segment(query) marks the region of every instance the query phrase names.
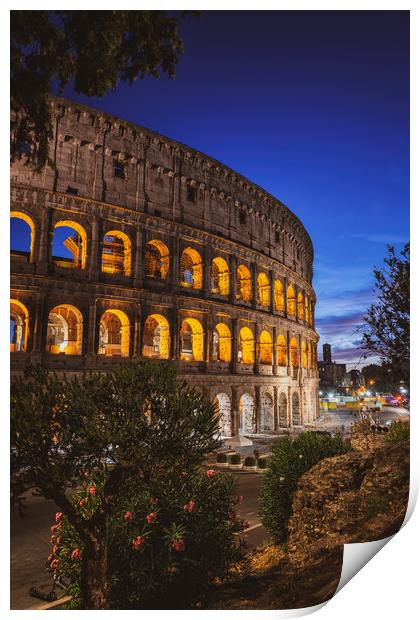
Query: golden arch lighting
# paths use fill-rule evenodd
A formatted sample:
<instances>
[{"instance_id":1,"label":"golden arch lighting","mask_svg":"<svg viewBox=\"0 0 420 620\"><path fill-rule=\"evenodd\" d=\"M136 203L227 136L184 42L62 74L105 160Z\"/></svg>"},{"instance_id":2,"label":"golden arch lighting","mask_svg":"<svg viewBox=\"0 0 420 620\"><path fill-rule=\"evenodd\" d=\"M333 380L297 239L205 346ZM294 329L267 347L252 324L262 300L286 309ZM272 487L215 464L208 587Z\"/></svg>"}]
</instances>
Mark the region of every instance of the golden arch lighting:
<instances>
[{"instance_id":1,"label":"golden arch lighting","mask_svg":"<svg viewBox=\"0 0 420 620\"><path fill-rule=\"evenodd\" d=\"M257 286L258 304L264 307L268 307L270 303L270 283L267 274L263 272L258 274L257 282Z\"/></svg>"},{"instance_id":2,"label":"golden arch lighting","mask_svg":"<svg viewBox=\"0 0 420 620\"><path fill-rule=\"evenodd\" d=\"M83 319L81 312L75 307L69 304L63 304L53 308L49 313L47 326L46 347L46 352L54 354L81 355L82 351Z\"/></svg>"},{"instance_id":3,"label":"golden arch lighting","mask_svg":"<svg viewBox=\"0 0 420 620\"><path fill-rule=\"evenodd\" d=\"M102 244L102 272L113 274L121 274L127 277L129 277L131 273L131 242L129 238L124 232L113 230L106 233L104 236Z\"/></svg>"},{"instance_id":4,"label":"golden arch lighting","mask_svg":"<svg viewBox=\"0 0 420 620\"><path fill-rule=\"evenodd\" d=\"M28 225L30 232L29 255L29 261L33 262L33 255L35 239L35 226L34 222L31 217L30 217L25 213L18 211L10 211L10 219L14 218L19 219L23 221Z\"/></svg>"},{"instance_id":5,"label":"golden arch lighting","mask_svg":"<svg viewBox=\"0 0 420 620\"><path fill-rule=\"evenodd\" d=\"M168 276L170 259L169 256L169 249L161 240L152 240L147 243L145 253L145 273L146 277L159 279L162 280L166 280Z\"/></svg>"},{"instance_id":6,"label":"golden arch lighting","mask_svg":"<svg viewBox=\"0 0 420 620\"><path fill-rule=\"evenodd\" d=\"M130 323L128 317L123 311L116 309L108 309L102 316L100 321L98 354L100 355L128 357L130 348Z\"/></svg>"},{"instance_id":7,"label":"golden arch lighting","mask_svg":"<svg viewBox=\"0 0 420 620\"><path fill-rule=\"evenodd\" d=\"M224 259L220 257L215 257L212 262L211 275L211 291L214 293L225 296L229 295L229 271L227 263Z\"/></svg>"},{"instance_id":8,"label":"golden arch lighting","mask_svg":"<svg viewBox=\"0 0 420 620\"><path fill-rule=\"evenodd\" d=\"M280 280L276 279L274 283L274 304L275 310L279 312L283 312L284 310L284 290L282 282Z\"/></svg>"},{"instance_id":9,"label":"golden arch lighting","mask_svg":"<svg viewBox=\"0 0 420 620\"><path fill-rule=\"evenodd\" d=\"M180 359L183 361L204 361L204 333L200 321L194 318L188 318L183 320L180 332Z\"/></svg>"},{"instance_id":10,"label":"golden arch lighting","mask_svg":"<svg viewBox=\"0 0 420 620\"><path fill-rule=\"evenodd\" d=\"M288 316L295 317L296 315L296 304L295 291L294 286L290 284L287 289L287 312Z\"/></svg>"},{"instance_id":11,"label":"golden arch lighting","mask_svg":"<svg viewBox=\"0 0 420 620\"><path fill-rule=\"evenodd\" d=\"M249 269L244 265L240 265L237 269L237 286L236 299L246 302L250 302L252 299L252 289L251 274Z\"/></svg>"},{"instance_id":12,"label":"golden arch lighting","mask_svg":"<svg viewBox=\"0 0 420 620\"><path fill-rule=\"evenodd\" d=\"M15 299L10 299L10 317L13 328L12 328L11 332L10 352L25 352L27 348L27 342L29 331L29 312L25 305L21 302Z\"/></svg>"},{"instance_id":13,"label":"golden arch lighting","mask_svg":"<svg viewBox=\"0 0 420 620\"><path fill-rule=\"evenodd\" d=\"M147 357L161 359L169 359L170 351L170 330L168 320L163 316L158 314L154 314L147 317L144 325L143 338L143 346L142 353L144 357Z\"/></svg>"},{"instance_id":14,"label":"golden arch lighting","mask_svg":"<svg viewBox=\"0 0 420 620\"><path fill-rule=\"evenodd\" d=\"M222 323L218 323L215 327L213 335L213 360L227 363L231 361L231 333L229 328L226 324Z\"/></svg>"},{"instance_id":15,"label":"golden arch lighting","mask_svg":"<svg viewBox=\"0 0 420 620\"><path fill-rule=\"evenodd\" d=\"M290 342L290 353L291 363L292 367L297 368L299 367L299 349L297 340L293 337Z\"/></svg>"},{"instance_id":16,"label":"golden arch lighting","mask_svg":"<svg viewBox=\"0 0 420 620\"><path fill-rule=\"evenodd\" d=\"M280 334L277 339L278 355L278 365L281 366L286 366L287 364L287 352L286 339L284 335Z\"/></svg>"},{"instance_id":17,"label":"golden arch lighting","mask_svg":"<svg viewBox=\"0 0 420 620\"><path fill-rule=\"evenodd\" d=\"M203 282L203 268L201 256L194 248L186 248L182 253L180 263L180 283L182 287L197 289L201 289Z\"/></svg>"},{"instance_id":18,"label":"golden arch lighting","mask_svg":"<svg viewBox=\"0 0 420 620\"><path fill-rule=\"evenodd\" d=\"M85 229L77 222L70 220L60 220L55 223L54 230L61 227L66 227L71 229L74 231L74 235L69 235L63 244L72 255L74 260L70 261L59 259L55 262L61 266L79 269L85 269L86 265L87 245L87 235Z\"/></svg>"},{"instance_id":19,"label":"golden arch lighting","mask_svg":"<svg viewBox=\"0 0 420 620\"><path fill-rule=\"evenodd\" d=\"M265 364L272 364L272 341L270 333L266 330L263 330L260 335L259 341L260 355L260 363Z\"/></svg>"},{"instance_id":20,"label":"golden arch lighting","mask_svg":"<svg viewBox=\"0 0 420 620\"><path fill-rule=\"evenodd\" d=\"M240 360L241 364L253 364L255 361L255 342L253 333L250 328L246 327L242 327L239 334L240 346L239 352L240 354Z\"/></svg>"}]
</instances>

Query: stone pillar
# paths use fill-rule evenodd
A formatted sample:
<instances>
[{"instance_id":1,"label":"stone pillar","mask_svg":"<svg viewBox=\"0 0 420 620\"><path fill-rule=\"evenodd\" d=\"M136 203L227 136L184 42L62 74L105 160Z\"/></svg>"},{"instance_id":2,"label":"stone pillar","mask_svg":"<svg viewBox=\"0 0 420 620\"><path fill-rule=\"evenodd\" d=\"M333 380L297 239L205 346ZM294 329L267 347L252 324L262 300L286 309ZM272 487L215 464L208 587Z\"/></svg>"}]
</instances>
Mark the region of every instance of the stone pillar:
<instances>
[{"instance_id":1,"label":"stone pillar","mask_svg":"<svg viewBox=\"0 0 420 620\"><path fill-rule=\"evenodd\" d=\"M257 267L255 263L251 263L251 271L252 293L252 308L256 309L258 296L257 295Z\"/></svg>"},{"instance_id":2,"label":"stone pillar","mask_svg":"<svg viewBox=\"0 0 420 620\"><path fill-rule=\"evenodd\" d=\"M290 343L291 339L289 330L287 330L286 333L286 361L287 373L290 377L292 374L292 365L291 358Z\"/></svg>"},{"instance_id":3,"label":"stone pillar","mask_svg":"<svg viewBox=\"0 0 420 620\"><path fill-rule=\"evenodd\" d=\"M260 431L261 421L261 386L256 384L255 389L255 398L254 402L255 412L255 423L254 432L257 433Z\"/></svg>"},{"instance_id":4,"label":"stone pillar","mask_svg":"<svg viewBox=\"0 0 420 620\"><path fill-rule=\"evenodd\" d=\"M205 328L204 335L205 339L204 346L204 360L206 363L207 368L211 362L211 356L212 336L213 326L214 320L211 312L205 316Z\"/></svg>"},{"instance_id":5,"label":"stone pillar","mask_svg":"<svg viewBox=\"0 0 420 620\"><path fill-rule=\"evenodd\" d=\"M255 374L259 374L259 370L260 362L259 358L260 354L259 340L260 334L260 330L259 323L255 323L253 329L255 346L254 361L254 372Z\"/></svg>"},{"instance_id":6,"label":"stone pillar","mask_svg":"<svg viewBox=\"0 0 420 620\"><path fill-rule=\"evenodd\" d=\"M240 416L239 410L238 391L236 386L231 386L231 428L232 436L238 434L239 430L239 414Z\"/></svg>"},{"instance_id":7,"label":"stone pillar","mask_svg":"<svg viewBox=\"0 0 420 620\"><path fill-rule=\"evenodd\" d=\"M51 252L52 236L50 228L51 228L51 210L45 206L42 211L38 250L38 259L37 272L45 274L47 271L48 263L50 260Z\"/></svg>"},{"instance_id":8,"label":"stone pillar","mask_svg":"<svg viewBox=\"0 0 420 620\"><path fill-rule=\"evenodd\" d=\"M277 332L277 328L275 325L272 330L273 350L272 349L273 369L273 375L277 375L278 371L278 352L277 339L278 335Z\"/></svg>"},{"instance_id":9,"label":"stone pillar","mask_svg":"<svg viewBox=\"0 0 420 620\"><path fill-rule=\"evenodd\" d=\"M97 302L96 297L90 301L89 306L88 326L87 341L87 355L92 357L96 355L98 347L97 342L97 337L96 335L99 330L99 322L97 326Z\"/></svg>"},{"instance_id":10,"label":"stone pillar","mask_svg":"<svg viewBox=\"0 0 420 620\"><path fill-rule=\"evenodd\" d=\"M273 423L274 421L274 432L278 432L279 426L279 422L278 401L278 386L274 384L273 389L273 406L274 410L273 412L274 418Z\"/></svg>"},{"instance_id":11,"label":"stone pillar","mask_svg":"<svg viewBox=\"0 0 420 620\"><path fill-rule=\"evenodd\" d=\"M231 356L231 369L230 367L232 373L237 373L238 357L239 345L238 322L238 318L233 318L231 322L231 335L232 339Z\"/></svg>"},{"instance_id":12,"label":"stone pillar","mask_svg":"<svg viewBox=\"0 0 420 620\"><path fill-rule=\"evenodd\" d=\"M204 274L203 283L203 294L205 298L210 297L211 293L211 268L212 264L211 251L210 247L206 244L204 251L204 255L203 276Z\"/></svg>"},{"instance_id":13,"label":"stone pillar","mask_svg":"<svg viewBox=\"0 0 420 620\"><path fill-rule=\"evenodd\" d=\"M91 241L90 245L89 268L89 280L96 280L98 276L99 250L99 239L100 225L98 220L95 216L91 224Z\"/></svg>"},{"instance_id":14,"label":"stone pillar","mask_svg":"<svg viewBox=\"0 0 420 620\"><path fill-rule=\"evenodd\" d=\"M144 242L145 238L144 231L137 229L136 234L136 243L134 255L134 268L133 272L134 276L134 286L138 288L142 287L144 275L144 260L143 260L145 244Z\"/></svg>"},{"instance_id":15,"label":"stone pillar","mask_svg":"<svg viewBox=\"0 0 420 620\"><path fill-rule=\"evenodd\" d=\"M273 270L269 271L270 291L270 296L269 307L270 313L274 314L274 307L275 309L274 300L274 287L275 275Z\"/></svg>"},{"instance_id":16,"label":"stone pillar","mask_svg":"<svg viewBox=\"0 0 420 620\"><path fill-rule=\"evenodd\" d=\"M179 274L180 252L180 245L178 236L171 237L171 249L170 274L171 288L172 292L177 292L179 288Z\"/></svg>"},{"instance_id":17,"label":"stone pillar","mask_svg":"<svg viewBox=\"0 0 420 620\"><path fill-rule=\"evenodd\" d=\"M292 392L290 384L287 388L287 426L290 428L294 427L293 426L292 405Z\"/></svg>"},{"instance_id":18,"label":"stone pillar","mask_svg":"<svg viewBox=\"0 0 420 620\"><path fill-rule=\"evenodd\" d=\"M235 254L230 254L229 261L230 278L229 281L229 301L232 305L236 303L237 275L237 260Z\"/></svg>"},{"instance_id":19,"label":"stone pillar","mask_svg":"<svg viewBox=\"0 0 420 620\"><path fill-rule=\"evenodd\" d=\"M173 339L171 339L172 344L173 358L175 360L180 360L180 333L181 321L179 311L176 307L174 310L173 331Z\"/></svg>"},{"instance_id":20,"label":"stone pillar","mask_svg":"<svg viewBox=\"0 0 420 620\"><path fill-rule=\"evenodd\" d=\"M46 310L45 306L46 304L44 295L40 293L36 298L34 306L35 317L34 324L33 347L32 352L37 354L38 358L45 349L46 331L48 318L45 314Z\"/></svg>"},{"instance_id":21,"label":"stone pillar","mask_svg":"<svg viewBox=\"0 0 420 620\"><path fill-rule=\"evenodd\" d=\"M142 320L142 307L140 303L137 303L136 306L134 319L134 323L133 354L134 358L141 358L142 354L142 334L141 330Z\"/></svg>"},{"instance_id":22,"label":"stone pillar","mask_svg":"<svg viewBox=\"0 0 420 620\"><path fill-rule=\"evenodd\" d=\"M288 314L287 293L287 289L289 284L289 282L287 278L284 278L283 284L284 302L284 314L287 318Z\"/></svg>"}]
</instances>

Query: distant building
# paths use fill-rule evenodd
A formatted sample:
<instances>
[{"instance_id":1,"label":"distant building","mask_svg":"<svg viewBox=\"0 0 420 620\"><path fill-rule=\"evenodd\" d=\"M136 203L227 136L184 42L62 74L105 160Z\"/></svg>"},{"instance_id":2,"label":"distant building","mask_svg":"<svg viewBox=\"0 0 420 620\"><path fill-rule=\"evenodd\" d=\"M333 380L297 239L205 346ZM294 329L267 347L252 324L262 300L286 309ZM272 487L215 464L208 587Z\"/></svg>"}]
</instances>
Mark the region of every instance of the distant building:
<instances>
[{"instance_id":1,"label":"distant building","mask_svg":"<svg viewBox=\"0 0 420 620\"><path fill-rule=\"evenodd\" d=\"M323 346L323 361L318 361L318 366L320 382L320 389L333 389L344 386L343 385L344 378L346 374L346 364L337 363L332 361L332 356L331 345L326 342Z\"/></svg>"},{"instance_id":2,"label":"distant building","mask_svg":"<svg viewBox=\"0 0 420 620\"><path fill-rule=\"evenodd\" d=\"M332 362L331 349L331 345L327 343L326 342L323 346L323 361L325 362L330 363Z\"/></svg>"}]
</instances>

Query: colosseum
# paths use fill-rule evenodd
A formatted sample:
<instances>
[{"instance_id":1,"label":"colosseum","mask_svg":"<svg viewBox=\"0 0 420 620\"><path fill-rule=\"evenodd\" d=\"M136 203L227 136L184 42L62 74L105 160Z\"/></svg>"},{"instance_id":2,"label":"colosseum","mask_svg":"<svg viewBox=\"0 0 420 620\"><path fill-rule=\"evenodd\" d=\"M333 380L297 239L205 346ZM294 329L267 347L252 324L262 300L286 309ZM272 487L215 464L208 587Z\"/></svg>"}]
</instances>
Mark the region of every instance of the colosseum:
<instances>
[{"instance_id":1,"label":"colosseum","mask_svg":"<svg viewBox=\"0 0 420 620\"><path fill-rule=\"evenodd\" d=\"M126 359L173 359L181 376L219 407L222 436L268 434L310 423L319 417L317 357L317 335L314 328L315 293L312 287L313 244L301 222L284 204L239 174L210 157L162 135L91 108L57 98L51 98L54 134L50 144L49 163L40 174L25 166L23 160L13 164L11 175L11 216L21 232L19 248L11 238L11 372L20 372L29 361L63 372L110 371Z\"/></svg>"}]
</instances>

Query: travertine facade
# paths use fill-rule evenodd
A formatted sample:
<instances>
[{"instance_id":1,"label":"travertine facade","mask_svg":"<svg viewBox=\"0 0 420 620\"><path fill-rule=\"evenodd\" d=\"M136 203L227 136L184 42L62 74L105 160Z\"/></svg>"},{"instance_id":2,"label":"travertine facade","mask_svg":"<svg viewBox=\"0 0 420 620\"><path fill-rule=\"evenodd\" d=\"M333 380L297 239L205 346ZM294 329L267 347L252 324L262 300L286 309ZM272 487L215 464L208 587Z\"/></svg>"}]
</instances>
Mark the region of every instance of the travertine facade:
<instances>
[{"instance_id":1,"label":"travertine facade","mask_svg":"<svg viewBox=\"0 0 420 620\"><path fill-rule=\"evenodd\" d=\"M20 371L29 359L60 371L79 372L85 369L110 370L130 358L176 359L180 374L220 406L222 435L278 432L282 428L313 421L318 415L317 335L314 329L315 294L312 287L313 243L299 220L288 208L258 186L208 156L158 134L90 108L53 98L54 134L50 150L51 165L37 174L20 162L12 166L12 215L28 224L28 251L11 251L12 371ZM70 230L64 242L69 257L53 255L54 234Z\"/></svg>"}]
</instances>

